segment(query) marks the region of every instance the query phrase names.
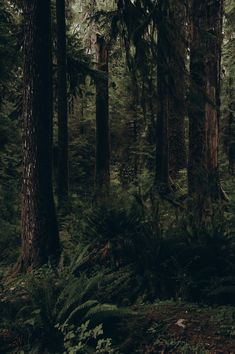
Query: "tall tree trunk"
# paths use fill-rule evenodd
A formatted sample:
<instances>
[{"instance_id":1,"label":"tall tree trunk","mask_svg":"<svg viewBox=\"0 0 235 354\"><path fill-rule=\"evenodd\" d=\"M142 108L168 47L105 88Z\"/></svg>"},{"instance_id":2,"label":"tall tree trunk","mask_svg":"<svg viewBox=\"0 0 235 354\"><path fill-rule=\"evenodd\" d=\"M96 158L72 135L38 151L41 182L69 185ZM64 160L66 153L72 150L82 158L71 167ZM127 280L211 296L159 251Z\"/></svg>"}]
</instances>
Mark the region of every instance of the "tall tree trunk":
<instances>
[{"instance_id":1,"label":"tall tree trunk","mask_svg":"<svg viewBox=\"0 0 235 354\"><path fill-rule=\"evenodd\" d=\"M229 173L234 176L235 170L234 172L235 162L235 110L235 95L234 84L234 80L233 76L228 78L227 101L228 99L227 106L228 113L227 120L227 124L228 128L226 134L227 146L227 150L229 166Z\"/></svg>"},{"instance_id":2,"label":"tall tree trunk","mask_svg":"<svg viewBox=\"0 0 235 354\"><path fill-rule=\"evenodd\" d=\"M169 176L169 151L168 132L169 110L169 42L168 33L169 11L168 1L164 0L160 0L159 4L157 25L158 23L158 32L157 55L157 81L158 101L158 105L156 133L156 137L157 141L156 146L156 176L155 181L157 187L161 193L165 193L169 191L170 187Z\"/></svg>"},{"instance_id":3,"label":"tall tree trunk","mask_svg":"<svg viewBox=\"0 0 235 354\"><path fill-rule=\"evenodd\" d=\"M219 200L221 192L220 188L218 164L219 121L220 103L220 71L222 30L223 0L192 0L192 28L191 51L190 73L191 77L191 100L189 112L189 154L188 179L189 195L193 197L197 201L196 207L199 212L198 216L200 222L206 209L209 210L213 202Z\"/></svg>"},{"instance_id":4,"label":"tall tree trunk","mask_svg":"<svg viewBox=\"0 0 235 354\"><path fill-rule=\"evenodd\" d=\"M97 68L102 71L106 74L104 78L98 81L96 85L96 160L95 179L95 183L96 195L102 194L106 194L108 192L110 181L110 144L109 121L109 100L108 77L108 51L107 44L102 36L97 35Z\"/></svg>"},{"instance_id":5,"label":"tall tree trunk","mask_svg":"<svg viewBox=\"0 0 235 354\"><path fill-rule=\"evenodd\" d=\"M169 70L170 74L170 90L169 113L169 164L171 177L176 177L179 170L186 167L186 153L185 130L185 125L186 107L185 103L186 89L186 65L187 45L186 36L187 8L181 0L177 0L170 5L170 18L172 25L172 29L170 33L172 39L171 43L170 66Z\"/></svg>"},{"instance_id":6,"label":"tall tree trunk","mask_svg":"<svg viewBox=\"0 0 235 354\"><path fill-rule=\"evenodd\" d=\"M67 88L66 63L66 32L65 9L65 0L56 0L56 7L57 29L57 55L58 77L58 161L57 184L57 190L59 206L63 205L63 203L67 200L68 196L68 119Z\"/></svg>"},{"instance_id":7,"label":"tall tree trunk","mask_svg":"<svg viewBox=\"0 0 235 354\"><path fill-rule=\"evenodd\" d=\"M53 196L52 179L52 76L51 53L51 15L50 0L24 0L24 20L25 24L24 43L24 80L23 103L23 175L22 198L22 246L18 269L24 271L35 268L47 262L50 258L54 258L58 255L59 247L59 240L56 216Z\"/></svg>"}]
</instances>

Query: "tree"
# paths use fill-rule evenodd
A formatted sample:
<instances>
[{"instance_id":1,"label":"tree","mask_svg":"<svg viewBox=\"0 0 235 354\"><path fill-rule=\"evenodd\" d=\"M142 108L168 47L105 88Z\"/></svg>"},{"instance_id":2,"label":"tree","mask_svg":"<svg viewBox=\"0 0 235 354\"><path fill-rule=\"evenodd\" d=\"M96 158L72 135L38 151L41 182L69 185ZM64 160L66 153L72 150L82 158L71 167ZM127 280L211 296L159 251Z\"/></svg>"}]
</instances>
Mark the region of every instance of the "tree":
<instances>
[{"instance_id":1,"label":"tree","mask_svg":"<svg viewBox=\"0 0 235 354\"><path fill-rule=\"evenodd\" d=\"M157 21L158 29L157 56L157 80L158 102L157 122L156 129L156 179L155 179L157 188L162 193L168 192L170 188L169 173L169 133L168 129L169 115L169 108L170 88L169 83L170 77L169 73L170 61L170 56L169 52L170 48L169 44L169 5L167 0L161 0L159 4Z\"/></svg>"},{"instance_id":2,"label":"tree","mask_svg":"<svg viewBox=\"0 0 235 354\"><path fill-rule=\"evenodd\" d=\"M58 94L58 107L57 105L58 113L58 160L57 183L57 190L59 206L68 198L68 130L67 97L67 86L66 63L66 33L65 10L65 0L56 0L56 7L57 29L57 62L58 88L57 86Z\"/></svg>"},{"instance_id":3,"label":"tree","mask_svg":"<svg viewBox=\"0 0 235 354\"><path fill-rule=\"evenodd\" d=\"M23 174L22 197L22 213L21 217L22 229L22 242L21 255L19 260L18 269L22 271L35 268L47 262L58 255L59 247L59 239L55 209L53 197L52 178L52 74L51 51L51 17L50 0L41 1L37 0L25 0L23 4L24 28L24 71L23 94L23 134L22 138L23 148Z\"/></svg>"},{"instance_id":4,"label":"tree","mask_svg":"<svg viewBox=\"0 0 235 354\"><path fill-rule=\"evenodd\" d=\"M96 194L105 194L108 190L110 182L110 147L109 124L109 99L108 76L108 49L107 44L105 40L102 36L97 35L97 68L105 73L103 78L97 81L96 86L96 161L95 178L95 182Z\"/></svg>"},{"instance_id":5,"label":"tree","mask_svg":"<svg viewBox=\"0 0 235 354\"><path fill-rule=\"evenodd\" d=\"M169 168L171 177L176 177L179 170L186 167L186 154L185 131L185 126L186 106L185 102L186 90L186 66L187 44L187 30L186 26L187 18L187 9L184 3L180 0L176 0L173 4L169 4L170 18L170 23L171 27L169 33L171 39L170 44L169 72L170 74L169 122Z\"/></svg>"},{"instance_id":6,"label":"tree","mask_svg":"<svg viewBox=\"0 0 235 354\"><path fill-rule=\"evenodd\" d=\"M192 29L190 69L191 82L190 93L189 124L189 152L188 179L189 195L195 199L198 213L199 221L201 220L206 209L211 209L212 203L219 200L221 194L219 177L218 154L219 132L220 100L220 73L222 30L223 4L222 0L213 1L209 0L192 0Z\"/></svg>"},{"instance_id":7,"label":"tree","mask_svg":"<svg viewBox=\"0 0 235 354\"><path fill-rule=\"evenodd\" d=\"M223 141L225 149L226 154L228 158L229 166L229 172L234 175L235 171L235 79L235 69L234 65L235 59L235 43L234 39L235 25L235 3L231 0L225 1L225 10L224 33L223 58L223 83L222 87L223 95L222 99L223 103L223 122L222 120L223 127Z\"/></svg>"}]
</instances>

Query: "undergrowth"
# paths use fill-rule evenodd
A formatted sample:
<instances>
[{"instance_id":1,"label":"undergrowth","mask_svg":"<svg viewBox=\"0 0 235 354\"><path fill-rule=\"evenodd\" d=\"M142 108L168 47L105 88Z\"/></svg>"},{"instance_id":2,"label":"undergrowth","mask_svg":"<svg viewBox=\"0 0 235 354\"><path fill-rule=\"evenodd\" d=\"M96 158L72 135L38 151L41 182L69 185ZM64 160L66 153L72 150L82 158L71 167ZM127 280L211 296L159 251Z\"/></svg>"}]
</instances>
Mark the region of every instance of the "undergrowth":
<instances>
[{"instance_id":1,"label":"undergrowth","mask_svg":"<svg viewBox=\"0 0 235 354\"><path fill-rule=\"evenodd\" d=\"M235 294L235 249L233 233L234 222L230 212L228 216L229 222L216 224L206 229L193 229L188 226L184 215L178 218L178 222L160 227L153 218L134 197L124 201L120 198L104 205L91 205L81 212L81 204L68 216L61 215L63 251L59 265L55 268L49 265L32 273L1 281L0 308L2 315L0 323L0 343L6 353L16 350L26 353L116 353L119 345L118 330L125 319L136 317L135 306L150 303L158 299L170 299L199 302L206 304L234 304ZM177 343L168 344L171 351L177 345L186 351L191 350L187 343ZM161 345L157 341L154 345Z\"/></svg>"}]
</instances>

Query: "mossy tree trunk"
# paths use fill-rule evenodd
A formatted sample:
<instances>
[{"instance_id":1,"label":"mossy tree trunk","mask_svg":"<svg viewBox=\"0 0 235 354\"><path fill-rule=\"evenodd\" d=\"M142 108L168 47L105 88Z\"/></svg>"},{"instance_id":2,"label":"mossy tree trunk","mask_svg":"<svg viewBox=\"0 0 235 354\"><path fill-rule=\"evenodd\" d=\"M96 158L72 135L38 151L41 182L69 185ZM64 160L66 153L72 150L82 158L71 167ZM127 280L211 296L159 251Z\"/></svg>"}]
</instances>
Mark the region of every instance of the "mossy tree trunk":
<instances>
[{"instance_id":1,"label":"mossy tree trunk","mask_svg":"<svg viewBox=\"0 0 235 354\"><path fill-rule=\"evenodd\" d=\"M51 259L56 259L59 251L59 239L55 209L53 196L52 179L52 74L51 51L51 7L50 0L25 0L23 13L24 15L24 74L23 107L23 134L22 138L23 146L23 174L22 197L22 245L20 259L17 267L19 271L25 271L33 269L46 263Z\"/></svg>"}]
</instances>

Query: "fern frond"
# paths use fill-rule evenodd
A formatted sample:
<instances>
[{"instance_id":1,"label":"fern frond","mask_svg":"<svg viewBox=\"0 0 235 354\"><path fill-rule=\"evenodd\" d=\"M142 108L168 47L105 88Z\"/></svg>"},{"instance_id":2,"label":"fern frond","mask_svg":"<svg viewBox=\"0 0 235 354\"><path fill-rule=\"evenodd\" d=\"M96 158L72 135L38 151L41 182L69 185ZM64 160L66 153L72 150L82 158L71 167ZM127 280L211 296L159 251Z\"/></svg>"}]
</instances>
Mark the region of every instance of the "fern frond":
<instances>
[{"instance_id":1,"label":"fern frond","mask_svg":"<svg viewBox=\"0 0 235 354\"><path fill-rule=\"evenodd\" d=\"M84 318L84 321L88 320L92 323L106 323L114 320L114 319L118 320L128 316L135 314L129 310L125 308L119 308L115 305L107 304L99 304L96 306L91 308L87 313Z\"/></svg>"},{"instance_id":2,"label":"fern frond","mask_svg":"<svg viewBox=\"0 0 235 354\"><path fill-rule=\"evenodd\" d=\"M98 301L94 300L89 300L75 308L69 315L65 322L65 324L81 324L83 321L85 315L91 308L96 306L99 304Z\"/></svg>"}]
</instances>

